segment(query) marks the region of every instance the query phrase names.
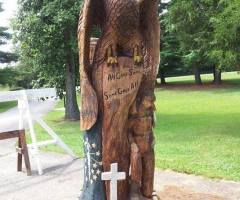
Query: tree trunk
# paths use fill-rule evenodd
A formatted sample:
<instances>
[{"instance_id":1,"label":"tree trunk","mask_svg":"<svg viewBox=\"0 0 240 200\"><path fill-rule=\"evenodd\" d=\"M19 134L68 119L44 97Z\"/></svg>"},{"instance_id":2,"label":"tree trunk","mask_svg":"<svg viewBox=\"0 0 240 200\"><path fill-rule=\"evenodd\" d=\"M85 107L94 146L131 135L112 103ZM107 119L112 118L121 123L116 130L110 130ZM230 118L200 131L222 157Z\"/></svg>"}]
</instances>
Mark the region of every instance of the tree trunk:
<instances>
[{"instance_id":1,"label":"tree trunk","mask_svg":"<svg viewBox=\"0 0 240 200\"><path fill-rule=\"evenodd\" d=\"M164 69L161 68L160 70L160 74L161 84L164 85L166 84L165 73L164 74Z\"/></svg>"},{"instance_id":2,"label":"tree trunk","mask_svg":"<svg viewBox=\"0 0 240 200\"><path fill-rule=\"evenodd\" d=\"M76 83L75 81L76 75L74 58L71 46L72 42L72 33L70 29L70 28L66 31L65 35L66 41L66 55L67 53L66 62L66 94L65 113L65 119L70 120L79 120L80 118L80 114L77 102L76 93Z\"/></svg>"},{"instance_id":3,"label":"tree trunk","mask_svg":"<svg viewBox=\"0 0 240 200\"><path fill-rule=\"evenodd\" d=\"M217 85L219 85L223 82L222 81L221 69L219 69L215 66L214 65L213 71L214 79L213 83Z\"/></svg>"},{"instance_id":4,"label":"tree trunk","mask_svg":"<svg viewBox=\"0 0 240 200\"><path fill-rule=\"evenodd\" d=\"M195 78L195 82L197 85L201 85L202 83L200 71L199 67L196 65L193 67L193 71Z\"/></svg>"}]
</instances>

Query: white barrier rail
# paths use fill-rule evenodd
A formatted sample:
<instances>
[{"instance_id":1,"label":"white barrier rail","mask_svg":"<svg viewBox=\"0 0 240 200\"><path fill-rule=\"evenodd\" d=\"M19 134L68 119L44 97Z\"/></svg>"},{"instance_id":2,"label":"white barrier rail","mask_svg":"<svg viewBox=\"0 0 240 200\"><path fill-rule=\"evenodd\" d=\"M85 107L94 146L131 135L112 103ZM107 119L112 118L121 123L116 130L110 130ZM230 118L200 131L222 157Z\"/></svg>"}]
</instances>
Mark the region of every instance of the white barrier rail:
<instances>
[{"instance_id":1,"label":"white barrier rail","mask_svg":"<svg viewBox=\"0 0 240 200\"><path fill-rule=\"evenodd\" d=\"M22 90L18 91L0 92L0 102L14 101L18 101L19 119L19 130L24 129L24 118L25 120L26 118L29 129L32 142L32 144L28 144L28 147L31 153L35 159L39 175L43 175L43 172L39 156L39 148L43 146L52 145L52 144L57 145L63 149L74 159L76 158L75 154L73 152L58 136L39 116L32 115L30 109L28 100L35 100L44 99L46 100L50 98L57 98L56 90L53 88L46 88L44 89L40 89ZM36 136L33 124L33 121L35 121L41 125L42 127L46 132L52 139L52 140L38 142Z\"/></svg>"},{"instance_id":2,"label":"white barrier rail","mask_svg":"<svg viewBox=\"0 0 240 200\"><path fill-rule=\"evenodd\" d=\"M15 101L16 101L23 98L23 92L26 93L28 100L33 99L48 98L52 98L57 97L56 90L57 89L51 88L45 88L43 89L34 89L26 90L12 91L0 92L0 102Z\"/></svg>"}]
</instances>

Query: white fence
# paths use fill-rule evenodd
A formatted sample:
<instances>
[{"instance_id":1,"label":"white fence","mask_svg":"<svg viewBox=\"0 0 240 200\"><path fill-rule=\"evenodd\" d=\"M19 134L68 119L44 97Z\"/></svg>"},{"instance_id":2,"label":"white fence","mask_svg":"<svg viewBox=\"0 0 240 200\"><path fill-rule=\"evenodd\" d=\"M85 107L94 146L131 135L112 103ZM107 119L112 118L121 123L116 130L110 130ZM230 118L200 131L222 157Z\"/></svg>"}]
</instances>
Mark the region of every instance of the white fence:
<instances>
[{"instance_id":1,"label":"white fence","mask_svg":"<svg viewBox=\"0 0 240 200\"><path fill-rule=\"evenodd\" d=\"M14 101L18 101L19 119L19 130L24 129L24 119L26 119L30 131L31 141L32 139L32 144L28 144L28 147L30 152L33 156L35 159L37 166L39 175L43 175L43 170L41 164L39 156L39 147L50 145L52 144L57 145L63 149L74 159L76 158L74 153L73 152L58 136L40 117L32 114L29 105L29 100L37 100L44 99L46 100L52 98L57 98L56 90L53 88L45 88L47 89L42 89L22 90L18 91L0 92L0 102ZM38 142L36 136L35 129L34 131L33 121L35 121L41 125L41 126L52 139L51 140Z\"/></svg>"}]
</instances>

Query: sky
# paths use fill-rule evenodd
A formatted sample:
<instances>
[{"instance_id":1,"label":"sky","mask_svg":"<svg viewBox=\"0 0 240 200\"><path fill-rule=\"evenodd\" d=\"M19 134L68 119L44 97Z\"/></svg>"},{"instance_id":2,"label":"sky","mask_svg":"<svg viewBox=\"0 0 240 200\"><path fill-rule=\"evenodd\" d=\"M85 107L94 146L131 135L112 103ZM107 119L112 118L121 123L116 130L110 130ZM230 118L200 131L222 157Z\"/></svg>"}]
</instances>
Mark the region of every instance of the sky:
<instances>
[{"instance_id":1,"label":"sky","mask_svg":"<svg viewBox=\"0 0 240 200\"><path fill-rule=\"evenodd\" d=\"M0 12L0 26L10 27L10 19L13 18L16 12L17 8L17 0L0 0L3 4L3 7L4 11L2 12ZM0 50L9 51L11 51L12 47L11 40L7 45L1 46L0 45Z\"/></svg>"},{"instance_id":2,"label":"sky","mask_svg":"<svg viewBox=\"0 0 240 200\"><path fill-rule=\"evenodd\" d=\"M3 7L4 11L0 13L0 26L9 26L10 22L10 20L14 15L16 13L17 7L17 0L0 0L0 2L4 3L3 4Z\"/></svg>"}]
</instances>

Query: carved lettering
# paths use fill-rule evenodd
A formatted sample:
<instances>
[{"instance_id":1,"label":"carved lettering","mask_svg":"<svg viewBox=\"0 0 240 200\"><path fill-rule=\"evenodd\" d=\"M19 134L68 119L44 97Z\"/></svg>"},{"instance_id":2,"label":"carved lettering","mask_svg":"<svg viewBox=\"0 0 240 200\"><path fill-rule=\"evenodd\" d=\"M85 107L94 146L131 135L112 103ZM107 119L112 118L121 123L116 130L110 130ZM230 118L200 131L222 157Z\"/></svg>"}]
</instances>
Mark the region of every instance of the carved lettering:
<instances>
[{"instance_id":1,"label":"carved lettering","mask_svg":"<svg viewBox=\"0 0 240 200\"><path fill-rule=\"evenodd\" d=\"M119 88L109 91L105 91L104 94L104 100L108 101L113 99L120 98L124 96L133 92L139 88L139 81L135 81L137 82L131 82L129 86L125 88L122 87L121 89L119 86Z\"/></svg>"},{"instance_id":2,"label":"carved lettering","mask_svg":"<svg viewBox=\"0 0 240 200\"><path fill-rule=\"evenodd\" d=\"M133 76L139 73L141 73L141 70L139 69L135 69L131 68L133 69L128 69L128 71L124 72L114 72L107 75L107 78L108 82L112 81L119 80Z\"/></svg>"}]
</instances>

